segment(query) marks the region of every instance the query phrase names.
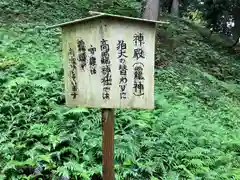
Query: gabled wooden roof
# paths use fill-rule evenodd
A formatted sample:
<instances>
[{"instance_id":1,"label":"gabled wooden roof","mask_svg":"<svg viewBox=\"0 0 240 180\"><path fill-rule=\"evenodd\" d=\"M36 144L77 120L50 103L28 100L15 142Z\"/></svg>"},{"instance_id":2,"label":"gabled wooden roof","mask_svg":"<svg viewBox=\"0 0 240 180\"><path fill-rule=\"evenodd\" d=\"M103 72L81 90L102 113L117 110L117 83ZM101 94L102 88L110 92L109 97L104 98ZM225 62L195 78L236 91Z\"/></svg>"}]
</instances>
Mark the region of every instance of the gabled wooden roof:
<instances>
[{"instance_id":1,"label":"gabled wooden roof","mask_svg":"<svg viewBox=\"0 0 240 180\"><path fill-rule=\"evenodd\" d=\"M128 19L128 20L144 22L149 23L167 23L169 22L157 21L152 20L137 18L125 16L116 15L104 13L90 11L90 14L98 14L96 15L80 19L77 19L73 21L63 23L54 25L47 28L49 28L60 27L68 25L77 23L84 22L94 19L105 17L112 17L118 19Z\"/></svg>"}]
</instances>

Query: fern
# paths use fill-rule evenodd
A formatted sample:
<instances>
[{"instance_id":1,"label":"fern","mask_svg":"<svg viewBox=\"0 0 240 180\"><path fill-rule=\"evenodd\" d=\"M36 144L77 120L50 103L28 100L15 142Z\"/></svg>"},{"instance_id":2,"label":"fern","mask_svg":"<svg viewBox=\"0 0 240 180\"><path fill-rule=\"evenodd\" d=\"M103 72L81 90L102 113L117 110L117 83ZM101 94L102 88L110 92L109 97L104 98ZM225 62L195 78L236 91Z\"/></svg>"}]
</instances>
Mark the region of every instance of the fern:
<instances>
[{"instance_id":1,"label":"fern","mask_svg":"<svg viewBox=\"0 0 240 180\"><path fill-rule=\"evenodd\" d=\"M68 180L70 176L68 168L65 166L61 166L57 168L56 172L58 176L66 177Z\"/></svg>"},{"instance_id":2,"label":"fern","mask_svg":"<svg viewBox=\"0 0 240 180\"><path fill-rule=\"evenodd\" d=\"M240 150L239 101L239 63L237 57L219 51L202 41L197 31L188 24L172 20L170 24L159 26L157 30L155 73L155 109L151 111L125 110L116 109L115 128L115 178L120 180L124 179L155 180L199 179L206 180L239 179L240 160L239 155ZM70 109L65 106L62 58L60 54L61 41L59 29L46 29L46 22L23 23L8 24L2 23L0 29L0 130L0 179L89 179L100 178L102 174L102 141L101 114L99 109L95 109L79 107ZM140 12L140 3L135 0L126 0L114 1L114 7L108 5L102 1L62 1L58 3L42 0L38 9L38 1L30 0L32 5L27 7L26 2L14 0L3 0L0 5L6 7L11 11L28 13L25 18L52 21L60 21L83 17L90 8L107 12L134 16L138 16ZM58 11L52 11L53 7Z\"/></svg>"},{"instance_id":3,"label":"fern","mask_svg":"<svg viewBox=\"0 0 240 180\"><path fill-rule=\"evenodd\" d=\"M43 79L39 80L32 81L33 86L41 87L42 88L46 88L50 86L52 84L48 81Z\"/></svg>"}]
</instances>

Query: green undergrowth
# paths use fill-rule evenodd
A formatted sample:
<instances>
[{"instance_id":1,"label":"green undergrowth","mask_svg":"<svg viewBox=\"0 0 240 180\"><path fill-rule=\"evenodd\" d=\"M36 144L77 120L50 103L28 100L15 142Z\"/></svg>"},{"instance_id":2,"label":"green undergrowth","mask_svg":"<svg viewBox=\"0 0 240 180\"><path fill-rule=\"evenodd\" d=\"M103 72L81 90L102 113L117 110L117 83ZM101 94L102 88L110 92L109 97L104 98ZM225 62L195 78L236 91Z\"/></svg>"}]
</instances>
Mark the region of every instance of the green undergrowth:
<instances>
[{"instance_id":1,"label":"green undergrowth","mask_svg":"<svg viewBox=\"0 0 240 180\"><path fill-rule=\"evenodd\" d=\"M112 4L105 0L67 0L69 1L63 0L20 0L22 1L14 0L2 0L0 3L0 22L8 23L25 22L42 22L55 23L60 22L64 20L66 21L75 19L80 18L87 15L89 11L97 11L117 14L124 15L135 16L139 17L141 13L141 4L139 0L111 0Z\"/></svg>"},{"instance_id":2,"label":"green undergrowth","mask_svg":"<svg viewBox=\"0 0 240 180\"><path fill-rule=\"evenodd\" d=\"M174 21L169 25L163 25L158 28L156 58L155 81L155 110L150 111L124 110L116 109L115 132L115 167L116 179L165 180L189 179L194 180L240 180L240 70L239 72L240 62L238 57L227 53L224 49L218 51L201 37L199 33L186 24ZM0 179L88 179L101 173L102 154L101 149L101 118L99 109L74 108L70 109L65 106L61 49L60 31L56 29L46 30L46 23L20 23L12 25L3 24L0 28L0 143Z\"/></svg>"}]
</instances>

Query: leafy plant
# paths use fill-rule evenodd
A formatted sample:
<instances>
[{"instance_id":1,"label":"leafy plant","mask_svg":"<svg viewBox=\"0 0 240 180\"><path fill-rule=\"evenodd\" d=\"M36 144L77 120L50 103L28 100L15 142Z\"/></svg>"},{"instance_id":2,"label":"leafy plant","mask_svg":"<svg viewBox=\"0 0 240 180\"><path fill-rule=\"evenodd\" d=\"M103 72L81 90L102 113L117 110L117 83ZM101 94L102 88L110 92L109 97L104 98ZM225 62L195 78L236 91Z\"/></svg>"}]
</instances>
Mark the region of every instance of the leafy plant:
<instances>
[{"instance_id":1,"label":"leafy plant","mask_svg":"<svg viewBox=\"0 0 240 180\"><path fill-rule=\"evenodd\" d=\"M121 110L116 110L115 136L115 165L116 179L164 180L189 179L215 180L222 179L240 179L240 160L239 156L240 148L239 81L239 57L226 53L223 49L219 50L208 42L204 41L198 31L189 24L173 20L170 25L162 25L158 27L155 78L155 110L151 111ZM0 47L0 157L0 179L89 179L101 176L102 168L101 119L99 109L86 109L81 107L70 109L65 106L62 62L60 54L61 49L60 30L46 29L45 21L50 19L58 21L71 17L69 12L76 8L72 15L81 16L93 7L107 12L118 13L131 13L137 16L139 9L139 1L112 1L118 5L109 6L100 1L67 1L52 2L54 1L2 1L0 6L5 8L4 12L11 14L24 13L29 21L37 18L37 22L30 23L2 24L0 31L1 42ZM37 12L27 16L35 8ZM49 10L57 7L56 13ZM39 12L44 15L37 17ZM42 9L48 13L42 13ZM80 7L81 11L77 11Z\"/></svg>"}]
</instances>

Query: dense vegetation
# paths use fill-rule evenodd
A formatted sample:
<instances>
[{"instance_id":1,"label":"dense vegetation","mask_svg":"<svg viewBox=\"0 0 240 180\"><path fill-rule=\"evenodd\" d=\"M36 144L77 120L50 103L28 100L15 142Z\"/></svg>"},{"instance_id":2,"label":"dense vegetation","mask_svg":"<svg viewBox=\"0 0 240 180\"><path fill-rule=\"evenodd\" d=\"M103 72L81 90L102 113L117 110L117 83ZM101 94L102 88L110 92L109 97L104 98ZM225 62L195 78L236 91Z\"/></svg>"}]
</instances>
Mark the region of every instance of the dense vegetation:
<instances>
[{"instance_id":1,"label":"dense vegetation","mask_svg":"<svg viewBox=\"0 0 240 180\"><path fill-rule=\"evenodd\" d=\"M157 39L155 82L155 110L151 111L121 110L116 110L115 137L115 165L116 179L149 179L153 180L162 179L169 180L184 179L205 180L240 179L240 58L222 47L222 40L218 35L209 39L203 36L204 29L186 21L169 18L171 23L167 25L159 25ZM88 10L105 10L110 12L136 16L140 15L140 2L119 0L117 5L106 9L102 1L90 1L78 1L82 3L70 0L57 2L29 0L21 1L5 0L0 3L1 10L0 45L0 167L1 172L0 179L89 179L101 174L101 131L100 110L80 108L69 109L65 106L61 52L61 42L59 29L46 29L47 24L81 17L85 15Z\"/></svg>"}]
</instances>

